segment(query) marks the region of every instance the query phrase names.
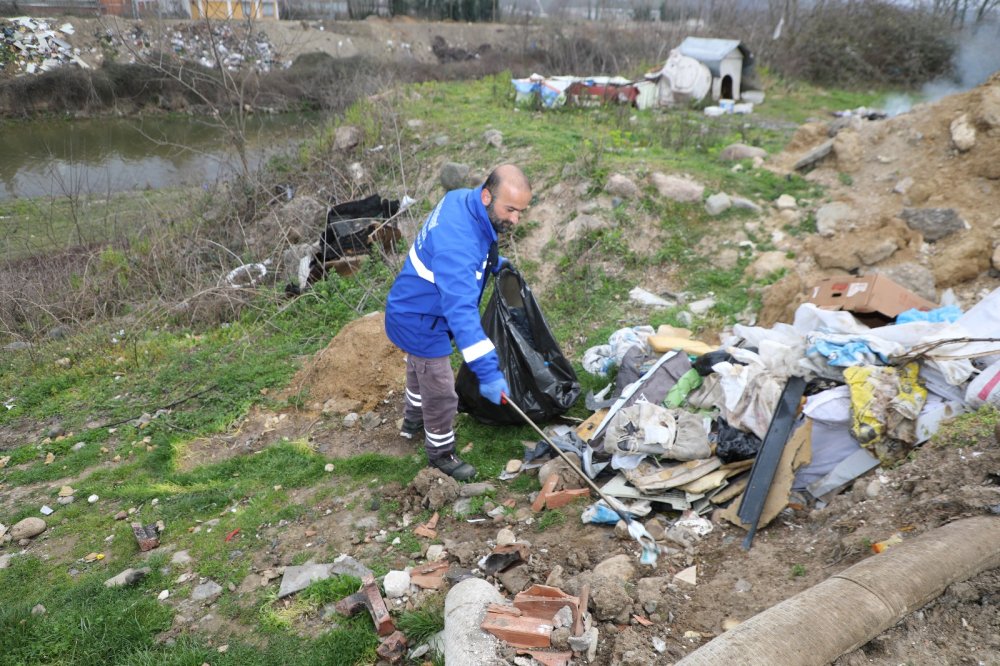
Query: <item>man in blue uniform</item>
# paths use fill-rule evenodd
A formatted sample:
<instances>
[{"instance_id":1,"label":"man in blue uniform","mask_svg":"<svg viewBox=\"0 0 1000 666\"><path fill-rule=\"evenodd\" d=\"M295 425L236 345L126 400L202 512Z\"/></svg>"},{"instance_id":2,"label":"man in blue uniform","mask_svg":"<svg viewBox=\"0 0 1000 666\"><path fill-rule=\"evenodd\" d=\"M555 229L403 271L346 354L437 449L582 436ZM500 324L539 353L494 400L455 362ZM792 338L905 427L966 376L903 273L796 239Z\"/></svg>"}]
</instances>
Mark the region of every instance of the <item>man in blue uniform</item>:
<instances>
[{"instance_id":1,"label":"man in blue uniform","mask_svg":"<svg viewBox=\"0 0 1000 666\"><path fill-rule=\"evenodd\" d=\"M476 475L476 469L455 455L454 419L459 404L450 359L453 341L478 379L482 395L497 405L509 391L494 346L481 327L479 305L488 275L497 272L504 259L497 254L498 234L511 230L531 201L531 190L527 178L518 167L508 164L497 167L480 187L449 191L435 207L418 233L403 266L388 295L384 325L389 339L407 354L404 418L401 436L412 438L423 431L429 464L461 482Z\"/></svg>"}]
</instances>

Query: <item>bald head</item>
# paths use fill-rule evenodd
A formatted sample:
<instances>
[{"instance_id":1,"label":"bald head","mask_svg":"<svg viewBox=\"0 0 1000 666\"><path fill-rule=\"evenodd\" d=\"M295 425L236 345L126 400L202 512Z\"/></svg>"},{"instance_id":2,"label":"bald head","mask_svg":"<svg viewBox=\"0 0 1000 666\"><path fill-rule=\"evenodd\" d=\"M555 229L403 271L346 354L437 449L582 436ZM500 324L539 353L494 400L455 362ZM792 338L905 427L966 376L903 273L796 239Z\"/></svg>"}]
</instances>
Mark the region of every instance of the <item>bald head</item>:
<instances>
[{"instance_id":1,"label":"bald head","mask_svg":"<svg viewBox=\"0 0 1000 666\"><path fill-rule=\"evenodd\" d=\"M528 180L520 168L512 164L505 164L498 167L491 172L484 183L481 195L483 204L486 208L490 221L498 233L506 231L520 222L520 216L530 204L531 190Z\"/></svg>"}]
</instances>

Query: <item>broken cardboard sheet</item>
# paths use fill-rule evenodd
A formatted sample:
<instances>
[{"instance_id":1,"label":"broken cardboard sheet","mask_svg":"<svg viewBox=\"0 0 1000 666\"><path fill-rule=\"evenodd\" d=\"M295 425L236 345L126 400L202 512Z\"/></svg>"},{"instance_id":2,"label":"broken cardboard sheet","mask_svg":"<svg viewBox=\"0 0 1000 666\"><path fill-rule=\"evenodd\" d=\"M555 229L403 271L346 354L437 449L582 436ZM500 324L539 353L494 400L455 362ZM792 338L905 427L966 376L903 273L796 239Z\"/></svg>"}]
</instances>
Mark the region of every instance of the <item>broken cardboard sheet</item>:
<instances>
[{"instance_id":1,"label":"broken cardboard sheet","mask_svg":"<svg viewBox=\"0 0 1000 666\"><path fill-rule=\"evenodd\" d=\"M796 471L811 460L811 436L812 422L807 420L791 434L782 452L775 475L769 488L757 526L760 529L770 523L787 505ZM744 524L738 517L740 506L744 498L742 493L731 505L722 511L721 517L738 526L748 529L748 525Z\"/></svg>"},{"instance_id":2,"label":"broken cardboard sheet","mask_svg":"<svg viewBox=\"0 0 1000 666\"><path fill-rule=\"evenodd\" d=\"M643 493L629 484L623 473L619 473L602 487L602 492L606 495L618 499L639 499L666 504L679 511L690 508L693 501L700 499L703 495L696 495L675 489L666 490L658 493Z\"/></svg>"},{"instance_id":3,"label":"broken cardboard sheet","mask_svg":"<svg viewBox=\"0 0 1000 666\"><path fill-rule=\"evenodd\" d=\"M626 470L624 473L627 480L642 492L670 489L685 485L719 468L722 464L720 459L714 456L709 458L691 461L663 468L656 466L649 462L643 462L635 470Z\"/></svg>"}]
</instances>

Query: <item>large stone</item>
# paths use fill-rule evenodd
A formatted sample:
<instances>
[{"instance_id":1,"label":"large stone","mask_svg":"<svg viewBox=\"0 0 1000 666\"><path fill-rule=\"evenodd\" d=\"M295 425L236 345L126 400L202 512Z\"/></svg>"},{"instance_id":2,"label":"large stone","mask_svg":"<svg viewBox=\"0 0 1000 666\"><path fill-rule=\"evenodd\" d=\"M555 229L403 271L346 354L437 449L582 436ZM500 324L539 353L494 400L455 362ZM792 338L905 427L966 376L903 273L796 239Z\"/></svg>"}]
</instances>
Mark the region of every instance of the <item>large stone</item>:
<instances>
[{"instance_id":1,"label":"large stone","mask_svg":"<svg viewBox=\"0 0 1000 666\"><path fill-rule=\"evenodd\" d=\"M836 155L837 167L841 172L848 173L852 173L857 171L861 167L864 153L859 134L853 131L843 131L835 137L833 151Z\"/></svg>"},{"instance_id":2,"label":"large stone","mask_svg":"<svg viewBox=\"0 0 1000 666\"><path fill-rule=\"evenodd\" d=\"M606 222L595 216L586 214L579 214L567 224L565 236L565 240L574 240L583 237L587 232L603 228L610 226L610 223Z\"/></svg>"},{"instance_id":3,"label":"large stone","mask_svg":"<svg viewBox=\"0 0 1000 666\"><path fill-rule=\"evenodd\" d=\"M627 622L631 613L632 599L625 587L626 579L613 578L595 574L590 578L591 590L590 605L593 609L594 617L599 621L612 621L620 623Z\"/></svg>"},{"instance_id":4,"label":"large stone","mask_svg":"<svg viewBox=\"0 0 1000 666\"><path fill-rule=\"evenodd\" d=\"M688 178L664 174L657 172L651 175L651 181L661 196L671 200L683 203L691 203L701 201L704 191L704 185Z\"/></svg>"},{"instance_id":5,"label":"large stone","mask_svg":"<svg viewBox=\"0 0 1000 666\"><path fill-rule=\"evenodd\" d=\"M36 517L28 517L13 525L10 529L10 536L15 541L26 538L32 538L44 532L47 528L47 524L43 519Z\"/></svg>"},{"instance_id":6,"label":"large stone","mask_svg":"<svg viewBox=\"0 0 1000 666\"><path fill-rule=\"evenodd\" d=\"M729 196L725 192L720 192L710 196L706 201L705 208L709 215L716 216L721 214L732 207L732 202Z\"/></svg>"},{"instance_id":7,"label":"large stone","mask_svg":"<svg viewBox=\"0 0 1000 666\"><path fill-rule=\"evenodd\" d=\"M792 195L786 194L781 194L775 201L775 207L780 211L795 211L798 207L797 201Z\"/></svg>"},{"instance_id":8,"label":"large stone","mask_svg":"<svg viewBox=\"0 0 1000 666\"><path fill-rule=\"evenodd\" d=\"M618 196L624 199L633 199L638 195L639 191L637 185L628 177L621 174L614 174L609 177L605 187L606 191L614 196Z\"/></svg>"},{"instance_id":9,"label":"large stone","mask_svg":"<svg viewBox=\"0 0 1000 666\"><path fill-rule=\"evenodd\" d=\"M666 577L647 577L639 580L636 589L636 600L647 613L655 613L664 601L664 593L668 585L671 581Z\"/></svg>"},{"instance_id":10,"label":"large stone","mask_svg":"<svg viewBox=\"0 0 1000 666\"><path fill-rule=\"evenodd\" d=\"M736 143L728 146L722 150L719 156L721 160L730 161L759 158L767 158L768 152L762 148L750 146L740 143Z\"/></svg>"},{"instance_id":11,"label":"large stone","mask_svg":"<svg viewBox=\"0 0 1000 666\"><path fill-rule=\"evenodd\" d=\"M362 135L360 128L350 125L339 126L335 131L334 142L334 150L343 151L351 150L355 148L361 143Z\"/></svg>"},{"instance_id":12,"label":"large stone","mask_svg":"<svg viewBox=\"0 0 1000 666\"><path fill-rule=\"evenodd\" d=\"M191 591L191 601L204 601L213 599L223 592L223 588L217 583L211 580L209 580L197 586Z\"/></svg>"},{"instance_id":13,"label":"large stone","mask_svg":"<svg viewBox=\"0 0 1000 666\"><path fill-rule=\"evenodd\" d=\"M859 247L857 253L860 260L867 265L874 265L892 256L899 248L896 239L890 237L881 239L876 241L872 244Z\"/></svg>"},{"instance_id":14,"label":"large stone","mask_svg":"<svg viewBox=\"0 0 1000 666\"><path fill-rule=\"evenodd\" d=\"M152 571L149 567L143 567L138 569L128 568L117 575L105 581L105 586L110 588L126 586L134 584L140 581Z\"/></svg>"},{"instance_id":15,"label":"large stone","mask_svg":"<svg viewBox=\"0 0 1000 666\"><path fill-rule=\"evenodd\" d=\"M946 246L940 249L932 258L932 268L936 284L943 289L977 277L989 269L992 254L993 250L988 241L980 235L972 232L967 232L954 239L949 239Z\"/></svg>"},{"instance_id":16,"label":"large stone","mask_svg":"<svg viewBox=\"0 0 1000 666\"><path fill-rule=\"evenodd\" d=\"M593 572L595 576L604 576L621 580L626 581L630 580L634 577L636 570L632 557L626 554L619 554L604 560L594 567Z\"/></svg>"},{"instance_id":17,"label":"large stone","mask_svg":"<svg viewBox=\"0 0 1000 666\"><path fill-rule=\"evenodd\" d=\"M447 162L442 167L439 177L439 181L446 191L467 187L471 168L467 165L455 162Z\"/></svg>"},{"instance_id":18,"label":"large stone","mask_svg":"<svg viewBox=\"0 0 1000 666\"><path fill-rule=\"evenodd\" d=\"M849 204L842 202L833 202L820 207L816 212L816 221L817 231L821 236L830 237L838 232L850 230L853 226L857 218L857 213Z\"/></svg>"},{"instance_id":19,"label":"large stone","mask_svg":"<svg viewBox=\"0 0 1000 666\"><path fill-rule=\"evenodd\" d=\"M908 208L903 210L900 215L910 228L920 232L926 242L935 242L952 234L967 228L966 222L960 217L955 209L949 208Z\"/></svg>"},{"instance_id":20,"label":"large stone","mask_svg":"<svg viewBox=\"0 0 1000 666\"><path fill-rule=\"evenodd\" d=\"M885 274L893 281L925 299L937 303L937 288L933 272L928 268L914 262L907 262L878 269L878 273Z\"/></svg>"},{"instance_id":21,"label":"large stone","mask_svg":"<svg viewBox=\"0 0 1000 666\"><path fill-rule=\"evenodd\" d=\"M965 152L971 149L976 143L976 131L967 114L963 113L952 121L950 125L950 133L952 142L956 149L961 152Z\"/></svg>"}]
</instances>

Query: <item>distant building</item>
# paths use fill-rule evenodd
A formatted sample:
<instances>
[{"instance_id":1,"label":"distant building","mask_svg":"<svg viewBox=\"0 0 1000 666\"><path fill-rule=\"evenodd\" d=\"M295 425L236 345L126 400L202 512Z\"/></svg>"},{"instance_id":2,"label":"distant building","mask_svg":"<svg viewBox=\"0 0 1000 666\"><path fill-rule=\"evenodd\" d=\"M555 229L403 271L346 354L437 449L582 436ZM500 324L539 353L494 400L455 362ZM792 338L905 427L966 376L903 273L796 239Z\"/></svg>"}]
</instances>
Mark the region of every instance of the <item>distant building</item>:
<instances>
[{"instance_id":1,"label":"distant building","mask_svg":"<svg viewBox=\"0 0 1000 666\"><path fill-rule=\"evenodd\" d=\"M247 18L276 20L280 18L278 0L190 0L190 17L194 19L206 18L213 19L240 19Z\"/></svg>"}]
</instances>

